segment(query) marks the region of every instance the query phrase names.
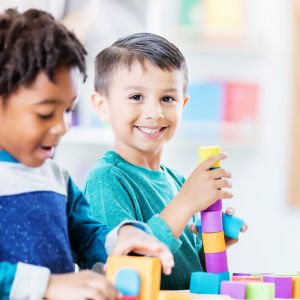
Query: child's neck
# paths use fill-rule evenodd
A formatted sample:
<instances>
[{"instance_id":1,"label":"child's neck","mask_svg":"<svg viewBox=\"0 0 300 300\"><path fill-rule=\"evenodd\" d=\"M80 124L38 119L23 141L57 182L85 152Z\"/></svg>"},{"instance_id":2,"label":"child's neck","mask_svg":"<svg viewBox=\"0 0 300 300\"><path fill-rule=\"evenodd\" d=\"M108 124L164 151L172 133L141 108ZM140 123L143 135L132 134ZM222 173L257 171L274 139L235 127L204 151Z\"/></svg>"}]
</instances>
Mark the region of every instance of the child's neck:
<instances>
[{"instance_id":1,"label":"child's neck","mask_svg":"<svg viewBox=\"0 0 300 300\"><path fill-rule=\"evenodd\" d=\"M150 152L142 152L140 151L126 146L114 145L113 150L117 153L125 160L132 164L149 169L154 170L160 170L161 168L161 157L162 151Z\"/></svg>"}]
</instances>

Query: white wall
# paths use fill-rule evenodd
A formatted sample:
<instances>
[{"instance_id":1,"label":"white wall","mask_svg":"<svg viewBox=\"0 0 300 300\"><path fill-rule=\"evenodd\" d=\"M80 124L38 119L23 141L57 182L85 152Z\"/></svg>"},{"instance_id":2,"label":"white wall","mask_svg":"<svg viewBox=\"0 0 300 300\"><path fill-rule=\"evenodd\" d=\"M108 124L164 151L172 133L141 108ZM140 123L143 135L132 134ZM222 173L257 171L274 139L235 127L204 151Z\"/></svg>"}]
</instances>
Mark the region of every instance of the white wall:
<instances>
[{"instance_id":1,"label":"white wall","mask_svg":"<svg viewBox=\"0 0 300 300\"><path fill-rule=\"evenodd\" d=\"M230 156L224 166L232 171L235 198L223 204L236 208L237 215L243 217L249 225L249 231L240 238L240 242L229 250L229 263L231 272L283 272L288 273L300 271L300 239L298 234L300 226L300 209L290 208L287 203L289 150L289 132L292 96L292 31L293 21L292 0L250 0L248 9L251 13L251 30L256 31L262 38L257 55L246 57L233 57L226 55L216 58L203 55L196 58L189 55L188 60L194 62L189 66L190 72L190 77L195 79L217 74L224 78L249 80L258 81L262 87L262 96L260 138L258 144L248 148L223 148ZM58 152L57 159L69 169L77 179L87 170L75 168L83 159L86 165L92 164L108 147L73 145L63 143ZM174 168L188 175L197 163L197 149L183 145L176 147L168 147L164 153L165 162Z\"/></svg>"}]
</instances>

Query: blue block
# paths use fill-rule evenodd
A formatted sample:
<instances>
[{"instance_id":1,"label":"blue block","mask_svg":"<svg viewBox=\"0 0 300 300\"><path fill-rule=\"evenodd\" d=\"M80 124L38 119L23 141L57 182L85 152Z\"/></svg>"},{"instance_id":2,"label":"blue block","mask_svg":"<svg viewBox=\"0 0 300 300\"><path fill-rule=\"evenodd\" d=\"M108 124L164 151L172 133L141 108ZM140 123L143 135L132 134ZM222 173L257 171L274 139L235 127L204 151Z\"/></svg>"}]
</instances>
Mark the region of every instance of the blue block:
<instances>
[{"instance_id":1,"label":"blue block","mask_svg":"<svg viewBox=\"0 0 300 300\"><path fill-rule=\"evenodd\" d=\"M207 82L205 83L191 84L188 89L188 94L190 97L190 99L183 111L183 119L191 121L222 121L224 94L224 86L222 83L214 82Z\"/></svg>"},{"instance_id":2,"label":"blue block","mask_svg":"<svg viewBox=\"0 0 300 300\"><path fill-rule=\"evenodd\" d=\"M225 213L224 213L222 218L223 224L223 229L226 236L231 238L233 239L237 239L244 222L243 220L234 216L231 216Z\"/></svg>"},{"instance_id":3,"label":"blue block","mask_svg":"<svg viewBox=\"0 0 300 300\"><path fill-rule=\"evenodd\" d=\"M126 268L119 270L116 275L115 280L115 287L125 296L138 296L140 292L140 277L138 273L135 270L127 268Z\"/></svg>"},{"instance_id":4,"label":"blue block","mask_svg":"<svg viewBox=\"0 0 300 300\"><path fill-rule=\"evenodd\" d=\"M201 238L202 238L202 226L201 219L199 219L195 222L197 223L195 224Z\"/></svg>"},{"instance_id":5,"label":"blue block","mask_svg":"<svg viewBox=\"0 0 300 300\"><path fill-rule=\"evenodd\" d=\"M228 272L217 274L202 272L194 272L191 274L190 291L191 293L202 294L220 294L220 289L222 280L223 281L227 281L230 279L229 272Z\"/></svg>"}]
</instances>

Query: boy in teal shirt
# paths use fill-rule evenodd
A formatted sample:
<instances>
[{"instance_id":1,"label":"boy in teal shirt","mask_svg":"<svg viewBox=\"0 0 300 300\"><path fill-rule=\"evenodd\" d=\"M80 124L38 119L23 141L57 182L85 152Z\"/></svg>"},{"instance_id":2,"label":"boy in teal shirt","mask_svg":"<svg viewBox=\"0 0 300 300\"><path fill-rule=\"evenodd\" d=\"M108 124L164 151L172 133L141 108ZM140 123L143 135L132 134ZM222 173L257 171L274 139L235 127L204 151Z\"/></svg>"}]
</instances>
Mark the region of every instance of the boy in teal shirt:
<instances>
[{"instance_id":1,"label":"boy in teal shirt","mask_svg":"<svg viewBox=\"0 0 300 300\"><path fill-rule=\"evenodd\" d=\"M188 81L186 62L178 48L163 38L149 33L138 33L120 39L111 46L100 52L96 58L95 75L95 91L92 96L93 104L101 120L110 123L115 137L114 148L102 157L88 175L84 191L91 204L95 218L113 227L124 219L131 218L144 222L150 227L156 237L167 244L174 255L175 265L172 275L162 277L161 288L166 289L188 289L191 272L203 270L198 254L201 246L186 226L194 214L205 209L219 199L227 199L232 197L231 193L223 188L231 188L230 173L223 169L209 170L214 163L227 157L222 153L210 158L198 167L186 181L180 174L161 163L161 156L164 144L172 138L179 123L181 112L188 100L186 93Z\"/></svg>"},{"instance_id":2,"label":"boy in teal shirt","mask_svg":"<svg viewBox=\"0 0 300 300\"><path fill-rule=\"evenodd\" d=\"M56 146L69 127L70 118L76 103L80 72L85 78L85 50L73 33L69 31L46 12L32 9L20 14L16 9L9 9L0 15L0 217L0 299L74 299L113 300L120 296L115 288L104 276L91 271L74 272L74 261L83 269L90 269L98 262L105 263L108 254L117 255L125 255L132 251L141 254L157 256L161 258L164 269L168 274L173 264L172 256L167 247L143 231L148 231L147 226L135 221L126 221L113 230L91 217L89 205L82 193L73 182L67 171L58 166L51 158Z\"/></svg>"}]
</instances>

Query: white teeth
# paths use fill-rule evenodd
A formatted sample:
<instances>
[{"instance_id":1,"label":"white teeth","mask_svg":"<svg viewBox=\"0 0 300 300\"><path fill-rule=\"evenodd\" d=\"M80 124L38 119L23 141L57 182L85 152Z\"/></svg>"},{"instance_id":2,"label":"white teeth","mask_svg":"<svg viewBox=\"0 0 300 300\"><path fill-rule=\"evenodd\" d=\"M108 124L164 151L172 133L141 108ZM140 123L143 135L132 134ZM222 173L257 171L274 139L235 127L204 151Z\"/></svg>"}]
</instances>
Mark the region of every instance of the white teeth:
<instances>
[{"instance_id":1,"label":"white teeth","mask_svg":"<svg viewBox=\"0 0 300 300\"><path fill-rule=\"evenodd\" d=\"M152 129L144 127L138 127L141 131L149 134L154 134L159 132L160 130L160 128L154 129Z\"/></svg>"}]
</instances>

